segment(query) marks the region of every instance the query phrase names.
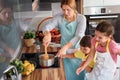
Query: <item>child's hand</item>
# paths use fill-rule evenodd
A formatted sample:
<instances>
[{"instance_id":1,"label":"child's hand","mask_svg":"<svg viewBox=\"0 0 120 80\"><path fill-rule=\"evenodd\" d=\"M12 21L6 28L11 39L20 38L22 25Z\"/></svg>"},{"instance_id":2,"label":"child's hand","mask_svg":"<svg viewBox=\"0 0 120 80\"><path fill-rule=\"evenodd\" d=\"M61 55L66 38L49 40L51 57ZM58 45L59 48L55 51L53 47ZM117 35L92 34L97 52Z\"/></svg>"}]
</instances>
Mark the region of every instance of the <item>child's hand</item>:
<instances>
[{"instance_id":1,"label":"child's hand","mask_svg":"<svg viewBox=\"0 0 120 80\"><path fill-rule=\"evenodd\" d=\"M80 66L84 66L83 65L85 61L81 62Z\"/></svg>"},{"instance_id":2,"label":"child's hand","mask_svg":"<svg viewBox=\"0 0 120 80\"><path fill-rule=\"evenodd\" d=\"M76 74L79 75L79 73L80 73L85 69L84 66L80 66L76 71Z\"/></svg>"}]
</instances>

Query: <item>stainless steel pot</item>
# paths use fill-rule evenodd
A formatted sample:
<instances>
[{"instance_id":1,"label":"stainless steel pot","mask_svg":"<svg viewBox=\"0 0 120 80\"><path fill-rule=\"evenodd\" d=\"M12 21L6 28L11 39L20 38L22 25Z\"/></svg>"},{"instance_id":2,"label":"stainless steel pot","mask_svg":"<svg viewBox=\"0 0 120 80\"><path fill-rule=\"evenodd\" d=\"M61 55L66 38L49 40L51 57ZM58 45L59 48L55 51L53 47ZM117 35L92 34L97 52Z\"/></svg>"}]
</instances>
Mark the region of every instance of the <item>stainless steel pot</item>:
<instances>
[{"instance_id":1,"label":"stainless steel pot","mask_svg":"<svg viewBox=\"0 0 120 80\"><path fill-rule=\"evenodd\" d=\"M54 63L55 56L52 54L47 54L49 55L49 59L44 59L44 54L40 55L39 56L39 64L43 67L48 67L53 65Z\"/></svg>"}]
</instances>

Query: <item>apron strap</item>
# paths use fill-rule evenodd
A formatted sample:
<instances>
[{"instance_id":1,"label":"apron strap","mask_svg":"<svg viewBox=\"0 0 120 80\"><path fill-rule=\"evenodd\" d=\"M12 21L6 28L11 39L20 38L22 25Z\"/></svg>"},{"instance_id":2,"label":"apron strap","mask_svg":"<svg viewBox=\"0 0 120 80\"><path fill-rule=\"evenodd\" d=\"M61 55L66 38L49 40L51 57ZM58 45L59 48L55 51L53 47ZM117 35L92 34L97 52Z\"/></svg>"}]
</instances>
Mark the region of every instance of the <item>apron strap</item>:
<instances>
[{"instance_id":1,"label":"apron strap","mask_svg":"<svg viewBox=\"0 0 120 80\"><path fill-rule=\"evenodd\" d=\"M109 44L111 40L110 37L107 42L106 49L107 52L109 52Z\"/></svg>"},{"instance_id":2,"label":"apron strap","mask_svg":"<svg viewBox=\"0 0 120 80\"><path fill-rule=\"evenodd\" d=\"M95 43L95 48L97 48L98 44L98 42Z\"/></svg>"},{"instance_id":3,"label":"apron strap","mask_svg":"<svg viewBox=\"0 0 120 80\"><path fill-rule=\"evenodd\" d=\"M106 52L109 52L109 44L111 40L110 37L107 42L106 48ZM98 44L98 42L95 43L95 48L97 48Z\"/></svg>"}]
</instances>

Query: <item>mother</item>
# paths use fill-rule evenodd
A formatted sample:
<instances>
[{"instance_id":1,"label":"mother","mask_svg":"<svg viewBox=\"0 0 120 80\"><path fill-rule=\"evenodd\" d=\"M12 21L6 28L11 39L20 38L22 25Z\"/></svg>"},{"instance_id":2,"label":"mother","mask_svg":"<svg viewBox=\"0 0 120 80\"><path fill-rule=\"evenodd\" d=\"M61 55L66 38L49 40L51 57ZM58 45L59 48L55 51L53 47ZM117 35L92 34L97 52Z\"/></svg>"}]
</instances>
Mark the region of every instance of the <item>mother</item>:
<instances>
[{"instance_id":1,"label":"mother","mask_svg":"<svg viewBox=\"0 0 120 80\"><path fill-rule=\"evenodd\" d=\"M61 57L65 54L67 54L71 51L69 50L74 50L80 47L79 44L79 42L84 35L85 34L86 26L86 18L82 15L78 13L76 9L76 5L75 0L62 0L61 5L61 6L63 13L57 15L53 17L53 18L50 22L49 24L48 24L44 27L42 29L44 33L45 37L43 39L43 44L47 46L48 46L51 41L51 35L49 31L53 30L52 29L57 27L60 30L61 34L61 48L58 53L58 56ZM85 75L84 72L79 75L78 77L75 72L77 67L78 69L79 65L79 63L82 61L79 59L66 59L68 58L64 59L64 64L66 75L66 79L69 80L84 80Z\"/></svg>"}]
</instances>

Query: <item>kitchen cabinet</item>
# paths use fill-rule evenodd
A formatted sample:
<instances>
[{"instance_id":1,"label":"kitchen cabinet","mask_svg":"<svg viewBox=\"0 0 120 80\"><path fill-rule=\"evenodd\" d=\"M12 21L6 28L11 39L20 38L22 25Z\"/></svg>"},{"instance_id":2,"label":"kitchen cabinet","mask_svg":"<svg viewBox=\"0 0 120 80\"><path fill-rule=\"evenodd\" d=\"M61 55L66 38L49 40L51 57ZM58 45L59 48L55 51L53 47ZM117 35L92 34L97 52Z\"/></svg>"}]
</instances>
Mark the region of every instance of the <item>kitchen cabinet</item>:
<instances>
[{"instance_id":1,"label":"kitchen cabinet","mask_svg":"<svg viewBox=\"0 0 120 80\"><path fill-rule=\"evenodd\" d=\"M86 7L99 6L103 6L103 0L83 0L83 6Z\"/></svg>"},{"instance_id":2,"label":"kitchen cabinet","mask_svg":"<svg viewBox=\"0 0 120 80\"><path fill-rule=\"evenodd\" d=\"M30 0L18 0L20 4L31 3L33 2Z\"/></svg>"},{"instance_id":3,"label":"kitchen cabinet","mask_svg":"<svg viewBox=\"0 0 120 80\"><path fill-rule=\"evenodd\" d=\"M104 6L114 6L112 5L116 6L114 5L120 5L120 0L83 0L83 3L84 7L91 7Z\"/></svg>"},{"instance_id":4,"label":"kitchen cabinet","mask_svg":"<svg viewBox=\"0 0 120 80\"><path fill-rule=\"evenodd\" d=\"M109 6L116 5L120 5L120 0L104 0L104 6Z\"/></svg>"}]
</instances>

